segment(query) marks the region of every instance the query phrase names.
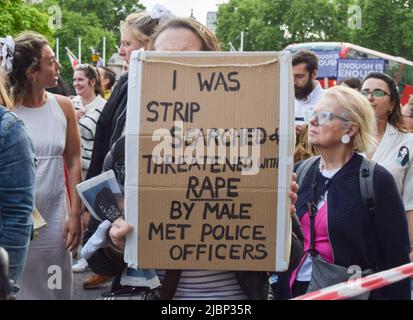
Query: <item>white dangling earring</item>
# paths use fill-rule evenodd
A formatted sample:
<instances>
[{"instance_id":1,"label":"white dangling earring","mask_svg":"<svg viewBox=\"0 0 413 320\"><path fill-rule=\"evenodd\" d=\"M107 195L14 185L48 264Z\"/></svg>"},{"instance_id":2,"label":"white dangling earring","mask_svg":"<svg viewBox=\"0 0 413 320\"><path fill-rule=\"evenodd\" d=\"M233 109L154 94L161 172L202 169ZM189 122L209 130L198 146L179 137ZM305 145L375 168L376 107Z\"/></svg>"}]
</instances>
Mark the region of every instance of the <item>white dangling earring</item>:
<instances>
[{"instance_id":1,"label":"white dangling earring","mask_svg":"<svg viewBox=\"0 0 413 320\"><path fill-rule=\"evenodd\" d=\"M344 134L341 138L341 142L344 144L348 144L350 141L350 136L348 134Z\"/></svg>"}]
</instances>

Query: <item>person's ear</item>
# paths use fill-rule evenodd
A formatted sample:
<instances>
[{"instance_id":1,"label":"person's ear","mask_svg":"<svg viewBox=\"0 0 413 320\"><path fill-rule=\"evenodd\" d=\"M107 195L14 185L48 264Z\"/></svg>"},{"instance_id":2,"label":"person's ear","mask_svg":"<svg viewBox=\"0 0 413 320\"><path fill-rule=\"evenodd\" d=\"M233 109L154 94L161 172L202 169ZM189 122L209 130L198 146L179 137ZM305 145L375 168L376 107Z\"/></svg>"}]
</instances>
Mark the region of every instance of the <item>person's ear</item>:
<instances>
[{"instance_id":1,"label":"person's ear","mask_svg":"<svg viewBox=\"0 0 413 320\"><path fill-rule=\"evenodd\" d=\"M311 74L311 78L312 80L316 80L317 76L317 70L314 70Z\"/></svg>"},{"instance_id":2,"label":"person's ear","mask_svg":"<svg viewBox=\"0 0 413 320\"><path fill-rule=\"evenodd\" d=\"M354 137L357 133L359 129L358 125L353 123L354 124L351 124L348 128L347 134L351 136L349 137Z\"/></svg>"},{"instance_id":3,"label":"person's ear","mask_svg":"<svg viewBox=\"0 0 413 320\"><path fill-rule=\"evenodd\" d=\"M29 79L32 84L35 81L36 77L37 71L36 71L31 67L27 69L25 73L27 78L28 79Z\"/></svg>"},{"instance_id":4,"label":"person's ear","mask_svg":"<svg viewBox=\"0 0 413 320\"><path fill-rule=\"evenodd\" d=\"M101 82L102 86L106 87L108 85L109 81L109 79L103 78L101 78Z\"/></svg>"}]
</instances>

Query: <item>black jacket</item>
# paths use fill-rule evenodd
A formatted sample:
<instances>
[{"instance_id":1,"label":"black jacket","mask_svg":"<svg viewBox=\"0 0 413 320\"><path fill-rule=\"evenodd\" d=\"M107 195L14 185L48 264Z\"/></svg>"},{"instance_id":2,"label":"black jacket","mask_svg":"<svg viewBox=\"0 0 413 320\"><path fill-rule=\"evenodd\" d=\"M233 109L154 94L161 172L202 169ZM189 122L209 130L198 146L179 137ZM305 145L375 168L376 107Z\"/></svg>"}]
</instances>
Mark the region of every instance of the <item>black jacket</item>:
<instances>
[{"instance_id":1,"label":"black jacket","mask_svg":"<svg viewBox=\"0 0 413 320\"><path fill-rule=\"evenodd\" d=\"M119 283L120 275L126 266L123 260L123 255L116 254L112 251L105 249L99 249L88 261L89 265L94 272L109 276L118 276L113 287L119 287ZM269 287L268 284L268 276L266 272L244 271L236 271L235 273L239 284L249 298L255 300L267 300ZM121 137L112 147L105 159L103 167L104 171L112 169L115 173L116 178L121 185L124 180L124 170L119 169L124 166L125 152L125 138ZM300 223L295 215L292 220L293 224L292 228L293 232L291 247L289 270L292 270L297 267L303 254L303 236ZM99 223L91 215L86 238L90 237L98 227ZM174 275L178 278L173 282L171 293L167 295L171 298L176 290L180 273L169 273ZM169 277L167 272L165 278Z\"/></svg>"}]
</instances>

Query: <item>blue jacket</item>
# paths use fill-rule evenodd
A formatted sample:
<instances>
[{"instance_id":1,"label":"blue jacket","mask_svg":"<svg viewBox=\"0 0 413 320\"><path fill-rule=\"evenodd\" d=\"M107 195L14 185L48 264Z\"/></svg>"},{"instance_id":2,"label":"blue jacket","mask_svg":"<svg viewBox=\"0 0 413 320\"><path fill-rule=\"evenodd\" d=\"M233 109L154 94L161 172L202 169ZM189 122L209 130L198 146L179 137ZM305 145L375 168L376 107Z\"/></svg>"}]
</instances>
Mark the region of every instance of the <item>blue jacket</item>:
<instances>
[{"instance_id":1,"label":"blue jacket","mask_svg":"<svg viewBox=\"0 0 413 320\"><path fill-rule=\"evenodd\" d=\"M34 205L34 189L35 177L34 154L32 143L28 135L27 130L22 120L12 113L7 111L3 106L0 106L0 246L4 248L8 253L9 257L9 276L14 282L14 289L16 292L18 281L22 273L27 254L33 223L32 216Z\"/></svg>"},{"instance_id":2,"label":"blue jacket","mask_svg":"<svg viewBox=\"0 0 413 320\"><path fill-rule=\"evenodd\" d=\"M393 178L389 172L379 165L375 167L373 178L375 201L375 209L373 215L369 212L361 197L359 178L359 170L362 160L362 155L355 154L343 167L340 171L336 173L328 184L328 195L327 199L328 215L328 232L335 264L346 267L357 264L362 270L371 269L377 272L409 263L409 239L404 207ZM316 200L325 192L325 183L328 179L319 172L319 161L317 161L309 171L300 188L296 205L297 209L297 214L300 219L308 210L305 202L312 201L312 190L311 186L314 170L317 170L317 185ZM409 279L372 292L371 299L410 299L410 288Z\"/></svg>"}]
</instances>

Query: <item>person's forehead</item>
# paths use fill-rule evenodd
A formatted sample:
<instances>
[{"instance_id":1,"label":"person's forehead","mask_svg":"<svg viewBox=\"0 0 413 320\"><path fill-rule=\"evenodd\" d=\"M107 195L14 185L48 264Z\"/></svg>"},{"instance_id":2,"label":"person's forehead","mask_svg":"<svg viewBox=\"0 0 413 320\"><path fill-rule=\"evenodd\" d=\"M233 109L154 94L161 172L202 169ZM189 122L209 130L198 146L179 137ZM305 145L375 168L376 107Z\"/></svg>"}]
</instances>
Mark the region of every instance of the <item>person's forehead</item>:
<instances>
[{"instance_id":1,"label":"person's forehead","mask_svg":"<svg viewBox=\"0 0 413 320\"><path fill-rule=\"evenodd\" d=\"M338 100L333 96L325 96L321 98L317 104L314 109L316 111L341 111L341 105L340 105Z\"/></svg>"},{"instance_id":2,"label":"person's forehead","mask_svg":"<svg viewBox=\"0 0 413 320\"><path fill-rule=\"evenodd\" d=\"M373 78L369 78L363 83L362 88L363 89L382 89L387 90L389 89L387 83L384 81L380 79Z\"/></svg>"},{"instance_id":3,"label":"person's forehead","mask_svg":"<svg viewBox=\"0 0 413 320\"><path fill-rule=\"evenodd\" d=\"M293 68L293 73L296 74L307 74L308 72L307 68L307 64L305 63L301 63L296 65L295 65L291 68Z\"/></svg>"},{"instance_id":4,"label":"person's forehead","mask_svg":"<svg viewBox=\"0 0 413 320\"><path fill-rule=\"evenodd\" d=\"M198 35L191 30L184 28L170 28L161 32L156 39L154 44L155 50L160 51L173 51L196 50L202 50L202 42Z\"/></svg>"},{"instance_id":5,"label":"person's forehead","mask_svg":"<svg viewBox=\"0 0 413 320\"><path fill-rule=\"evenodd\" d=\"M47 45L42 48L42 57L46 59L50 59L55 57L53 56L55 56L53 51L50 47L50 46Z\"/></svg>"}]
</instances>

